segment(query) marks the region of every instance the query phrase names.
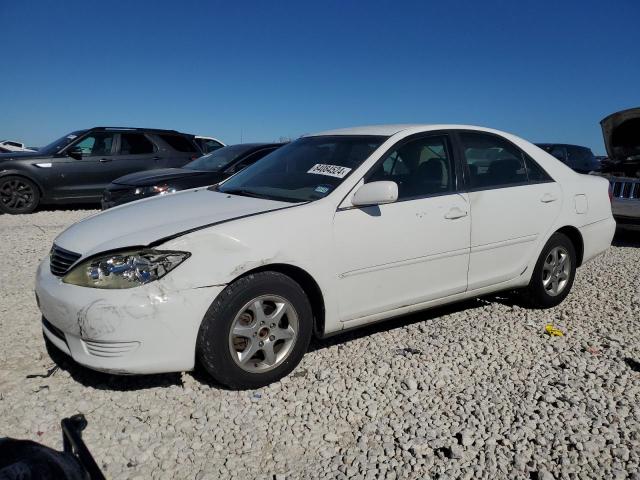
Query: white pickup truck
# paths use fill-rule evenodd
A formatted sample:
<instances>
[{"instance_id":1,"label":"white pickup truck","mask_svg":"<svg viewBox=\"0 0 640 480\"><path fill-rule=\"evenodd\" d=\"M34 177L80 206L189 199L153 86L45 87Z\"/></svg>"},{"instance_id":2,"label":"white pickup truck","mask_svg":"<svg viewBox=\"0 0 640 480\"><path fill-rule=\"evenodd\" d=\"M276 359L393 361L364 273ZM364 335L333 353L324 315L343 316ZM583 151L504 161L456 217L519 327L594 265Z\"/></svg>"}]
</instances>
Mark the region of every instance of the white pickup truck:
<instances>
[{"instance_id":1,"label":"white pickup truck","mask_svg":"<svg viewBox=\"0 0 640 480\"><path fill-rule=\"evenodd\" d=\"M22 152L26 151L28 152L33 150L26 147L23 143L15 141L9 140L2 140L0 143L0 153Z\"/></svg>"},{"instance_id":2,"label":"white pickup truck","mask_svg":"<svg viewBox=\"0 0 640 480\"><path fill-rule=\"evenodd\" d=\"M614 113L604 118L601 122L605 146L610 160L603 167L603 175L609 179L611 187L612 205L612 211L618 225L640 226L640 107Z\"/></svg>"}]
</instances>

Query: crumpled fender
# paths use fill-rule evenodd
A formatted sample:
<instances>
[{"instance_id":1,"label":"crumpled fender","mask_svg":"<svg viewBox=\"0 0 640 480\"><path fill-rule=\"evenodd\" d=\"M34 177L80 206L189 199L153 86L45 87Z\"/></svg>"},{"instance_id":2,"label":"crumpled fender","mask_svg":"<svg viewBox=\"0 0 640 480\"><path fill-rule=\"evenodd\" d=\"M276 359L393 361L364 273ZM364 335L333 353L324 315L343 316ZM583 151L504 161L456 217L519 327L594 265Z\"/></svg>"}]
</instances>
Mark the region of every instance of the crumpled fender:
<instances>
[{"instance_id":1,"label":"crumpled fender","mask_svg":"<svg viewBox=\"0 0 640 480\"><path fill-rule=\"evenodd\" d=\"M161 250L170 250L188 251L192 256L175 270L180 270L180 275L176 275L176 282L181 284L185 288L195 288L216 285L226 285L251 270L271 264L285 264L295 266L306 271L322 286L330 274L329 259L324 258L332 241L332 216L316 214L316 206L310 204L298 208L281 210L229 222L192 232L170 240L155 247ZM309 222L309 217L314 218L314 222Z\"/></svg>"}]
</instances>

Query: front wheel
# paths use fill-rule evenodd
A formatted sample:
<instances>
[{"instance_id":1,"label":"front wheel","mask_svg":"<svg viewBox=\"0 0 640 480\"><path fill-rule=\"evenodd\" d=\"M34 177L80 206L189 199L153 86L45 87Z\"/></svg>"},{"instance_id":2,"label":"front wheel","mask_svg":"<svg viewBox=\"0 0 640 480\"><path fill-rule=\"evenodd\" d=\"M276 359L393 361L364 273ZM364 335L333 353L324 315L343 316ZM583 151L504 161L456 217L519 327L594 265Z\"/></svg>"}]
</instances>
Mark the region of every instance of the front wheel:
<instances>
[{"instance_id":1,"label":"front wheel","mask_svg":"<svg viewBox=\"0 0 640 480\"><path fill-rule=\"evenodd\" d=\"M33 212L38 205L40 198L40 193L37 186L31 181L23 177L10 175L5 177L0 178L0 212L11 214L25 214Z\"/></svg>"},{"instance_id":2,"label":"front wheel","mask_svg":"<svg viewBox=\"0 0 640 480\"><path fill-rule=\"evenodd\" d=\"M568 294L574 282L577 264L575 249L574 245L566 235L557 232L552 235L543 249L537 262L527 290L528 297L532 306L536 308L551 308L561 303Z\"/></svg>"},{"instance_id":3,"label":"front wheel","mask_svg":"<svg viewBox=\"0 0 640 480\"><path fill-rule=\"evenodd\" d=\"M267 385L289 374L301 360L308 347L312 332L312 309L304 291L292 278L277 272L260 272L240 278L223 290L206 313L199 331L197 343L197 354L200 361L209 374L220 383L234 389L256 388Z\"/></svg>"}]
</instances>

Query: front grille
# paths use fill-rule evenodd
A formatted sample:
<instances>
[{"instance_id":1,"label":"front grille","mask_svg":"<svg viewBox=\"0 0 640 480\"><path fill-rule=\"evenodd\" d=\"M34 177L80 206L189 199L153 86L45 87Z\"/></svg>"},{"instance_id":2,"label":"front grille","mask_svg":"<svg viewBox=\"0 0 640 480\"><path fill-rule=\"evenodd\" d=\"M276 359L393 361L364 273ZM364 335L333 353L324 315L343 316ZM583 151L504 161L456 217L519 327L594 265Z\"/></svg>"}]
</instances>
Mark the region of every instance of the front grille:
<instances>
[{"instance_id":1,"label":"front grille","mask_svg":"<svg viewBox=\"0 0 640 480\"><path fill-rule=\"evenodd\" d=\"M134 192L134 189L130 187L119 188L106 190L103 194L103 200L106 202L116 202L125 196L129 195Z\"/></svg>"},{"instance_id":2,"label":"front grille","mask_svg":"<svg viewBox=\"0 0 640 480\"><path fill-rule=\"evenodd\" d=\"M615 179L611 181L611 188L613 198L628 199L640 199L640 180L621 180Z\"/></svg>"},{"instance_id":3,"label":"front grille","mask_svg":"<svg viewBox=\"0 0 640 480\"><path fill-rule=\"evenodd\" d=\"M53 245L50 254L50 269L53 274L60 277L67 273L69 269L82 255L61 248L54 244Z\"/></svg>"}]
</instances>

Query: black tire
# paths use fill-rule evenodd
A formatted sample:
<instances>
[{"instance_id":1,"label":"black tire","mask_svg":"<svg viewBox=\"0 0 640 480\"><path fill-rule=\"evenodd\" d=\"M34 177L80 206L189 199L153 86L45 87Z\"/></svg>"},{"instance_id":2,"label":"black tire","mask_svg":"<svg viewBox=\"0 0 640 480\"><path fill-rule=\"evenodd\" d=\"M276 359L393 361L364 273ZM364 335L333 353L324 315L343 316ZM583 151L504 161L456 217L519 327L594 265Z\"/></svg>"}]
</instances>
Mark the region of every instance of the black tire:
<instances>
[{"instance_id":1,"label":"black tire","mask_svg":"<svg viewBox=\"0 0 640 480\"><path fill-rule=\"evenodd\" d=\"M0 177L0 212L8 214L27 214L33 212L39 204L40 198L40 193L37 185L27 178L13 175Z\"/></svg>"},{"instance_id":2,"label":"black tire","mask_svg":"<svg viewBox=\"0 0 640 480\"><path fill-rule=\"evenodd\" d=\"M537 262L529 284L526 290L526 297L531 307L544 309L551 308L560 304L566 297L569 293L574 282L577 264L577 259L574 245L570 239L562 233L556 232L549 239L543 249ZM553 258L552 252L559 250L566 252L571 265L568 269L568 277L563 287L554 296L552 287L545 287L545 279L549 278L548 271L549 267L545 268L545 263L551 258Z\"/></svg>"},{"instance_id":3,"label":"black tire","mask_svg":"<svg viewBox=\"0 0 640 480\"><path fill-rule=\"evenodd\" d=\"M306 352L312 335L313 327L313 316L310 303L303 289L291 278L278 272L264 271L242 277L225 288L210 306L200 326L197 341L197 355L201 364L216 381L232 389L249 389L265 386L289 374L298 364ZM291 341L288 354L271 370L260 372L250 372L240 366L232 356L230 345L231 330L237 316L249 311L244 307L255 299L266 296L276 296L286 300L294 310L293 314L297 317L297 334Z\"/></svg>"}]
</instances>

